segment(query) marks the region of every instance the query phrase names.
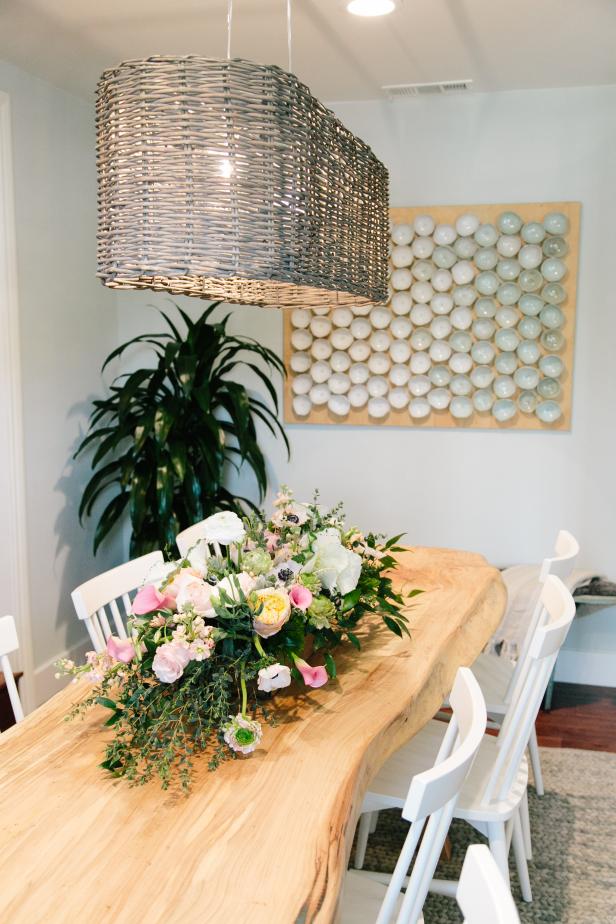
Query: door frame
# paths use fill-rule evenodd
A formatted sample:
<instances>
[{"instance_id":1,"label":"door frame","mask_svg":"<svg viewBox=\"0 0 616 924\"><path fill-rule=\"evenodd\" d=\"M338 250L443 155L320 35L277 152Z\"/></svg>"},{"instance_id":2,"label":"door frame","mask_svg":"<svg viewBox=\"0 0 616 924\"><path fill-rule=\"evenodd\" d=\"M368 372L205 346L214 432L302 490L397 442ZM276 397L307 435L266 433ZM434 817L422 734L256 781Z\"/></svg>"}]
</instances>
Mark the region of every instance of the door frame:
<instances>
[{"instance_id":1,"label":"door frame","mask_svg":"<svg viewBox=\"0 0 616 924\"><path fill-rule=\"evenodd\" d=\"M8 371L7 403L8 407L8 433L0 435L5 447L5 457L13 490L6 516L8 543L7 553L11 578L10 597L16 602L14 614L21 646L14 662L24 674L19 687L25 713L35 707L34 669L32 643L26 516L25 461L24 455L20 347L16 230L15 219L10 97L0 90L0 329L6 333L0 339L0 365Z\"/></svg>"}]
</instances>

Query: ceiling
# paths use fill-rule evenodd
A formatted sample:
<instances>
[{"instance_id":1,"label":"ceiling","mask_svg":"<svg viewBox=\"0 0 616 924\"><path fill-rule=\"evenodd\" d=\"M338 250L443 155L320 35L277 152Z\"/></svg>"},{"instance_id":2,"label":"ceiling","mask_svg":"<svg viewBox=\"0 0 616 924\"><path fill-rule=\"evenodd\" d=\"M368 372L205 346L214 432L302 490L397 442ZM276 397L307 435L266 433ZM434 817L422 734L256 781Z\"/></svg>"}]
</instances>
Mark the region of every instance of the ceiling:
<instances>
[{"instance_id":1,"label":"ceiling","mask_svg":"<svg viewBox=\"0 0 616 924\"><path fill-rule=\"evenodd\" d=\"M475 90L483 91L616 84L616 0L403 0L394 14L378 19L363 19L347 14L344 0L293 0L293 71L326 101L373 99L383 96L381 85L473 79ZM123 60L155 54L201 54L214 57L226 56L226 0L0 0L0 56L70 91L91 99L100 71ZM235 0L232 55L286 66L285 0Z\"/></svg>"}]
</instances>

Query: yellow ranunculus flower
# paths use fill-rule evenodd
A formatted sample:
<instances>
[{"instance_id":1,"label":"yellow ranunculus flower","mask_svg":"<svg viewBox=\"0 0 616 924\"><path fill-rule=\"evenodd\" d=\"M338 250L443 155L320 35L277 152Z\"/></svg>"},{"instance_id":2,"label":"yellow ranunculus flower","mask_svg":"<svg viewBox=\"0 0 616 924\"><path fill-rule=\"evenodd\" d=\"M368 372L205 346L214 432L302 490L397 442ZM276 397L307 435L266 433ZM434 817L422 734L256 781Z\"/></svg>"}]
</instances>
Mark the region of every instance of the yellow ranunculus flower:
<instances>
[{"instance_id":1,"label":"yellow ranunculus flower","mask_svg":"<svg viewBox=\"0 0 616 924\"><path fill-rule=\"evenodd\" d=\"M251 596L253 608L260 611L255 617L253 625L256 633L262 637L266 638L280 631L289 618L291 610L290 598L285 590L277 588L266 588L255 591Z\"/></svg>"}]
</instances>

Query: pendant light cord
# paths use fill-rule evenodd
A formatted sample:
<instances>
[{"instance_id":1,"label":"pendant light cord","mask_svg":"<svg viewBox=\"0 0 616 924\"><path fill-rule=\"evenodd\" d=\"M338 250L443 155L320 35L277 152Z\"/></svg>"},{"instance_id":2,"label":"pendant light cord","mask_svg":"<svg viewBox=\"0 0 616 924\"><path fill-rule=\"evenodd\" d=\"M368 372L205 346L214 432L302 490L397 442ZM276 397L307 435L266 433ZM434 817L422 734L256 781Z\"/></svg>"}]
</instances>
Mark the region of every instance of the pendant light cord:
<instances>
[{"instance_id":1,"label":"pendant light cord","mask_svg":"<svg viewBox=\"0 0 616 924\"><path fill-rule=\"evenodd\" d=\"M288 70L290 74L292 71L292 11L291 4L292 0L286 0L287 10L287 34L288 56Z\"/></svg>"},{"instance_id":2,"label":"pendant light cord","mask_svg":"<svg viewBox=\"0 0 616 924\"><path fill-rule=\"evenodd\" d=\"M288 61L288 72L292 73L292 0L286 0L287 22L287 39ZM233 0L228 0L227 5L227 50L226 55L227 59L231 59L231 43L232 29L233 7Z\"/></svg>"},{"instance_id":3,"label":"pendant light cord","mask_svg":"<svg viewBox=\"0 0 616 924\"><path fill-rule=\"evenodd\" d=\"M233 4L232 0L228 0L227 7L227 59L231 59L231 38L232 26Z\"/></svg>"}]
</instances>

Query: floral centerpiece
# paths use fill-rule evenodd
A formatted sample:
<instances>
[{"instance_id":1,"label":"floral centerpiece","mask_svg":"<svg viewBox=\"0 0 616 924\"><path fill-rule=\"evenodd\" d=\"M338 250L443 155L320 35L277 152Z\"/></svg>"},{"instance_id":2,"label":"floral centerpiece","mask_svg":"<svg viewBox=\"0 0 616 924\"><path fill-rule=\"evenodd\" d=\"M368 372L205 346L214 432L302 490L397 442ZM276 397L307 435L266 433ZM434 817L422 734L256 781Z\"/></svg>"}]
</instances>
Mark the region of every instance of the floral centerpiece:
<instances>
[{"instance_id":1,"label":"floral centerpiece","mask_svg":"<svg viewBox=\"0 0 616 924\"><path fill-rule=\"evenodd\" d=\"M290 685L294 679L307 688L322 687L336 677L335 649L344 641L361 650L355 630L367 614L377 614L394 634L408 633L403 597L394 591L391 578L400 536L386 540L345 526L342 505L326 511L319 503L297 504L288 488L278 494L270 520L252 516L243 520L228 510L209 517L203 524L203 537L182 560L166 563L135 595L126 640L111 635L103 652L88 652L85 664L78 666L70 661L59 662L59 672L88 679L95 684L93 692L73 708L73 716L98 703L112 711L106 723L115 729L102 766L113 773L143 783L157 773L165 788L176 774L185 788L189 786L194 755L207 750L211 770L227 757L251 754L262 740L262 721L276 723L270 693Z\"/></svg>"}]
</instances>

